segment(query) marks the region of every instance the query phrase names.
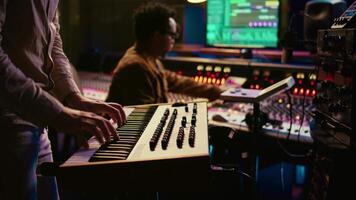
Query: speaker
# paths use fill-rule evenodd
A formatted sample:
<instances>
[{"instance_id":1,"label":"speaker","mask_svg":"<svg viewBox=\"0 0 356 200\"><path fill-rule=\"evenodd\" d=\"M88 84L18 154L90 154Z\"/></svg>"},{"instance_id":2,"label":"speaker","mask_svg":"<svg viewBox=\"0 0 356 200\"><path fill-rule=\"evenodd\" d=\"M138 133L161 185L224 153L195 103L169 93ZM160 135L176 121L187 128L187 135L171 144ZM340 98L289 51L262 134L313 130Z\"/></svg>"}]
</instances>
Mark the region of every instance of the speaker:
<instances>
[{"instance_id":1,"label":"speaker","mask_svg":"<svg viewBox=\"0 0 356 200\"><path fill-rule=\"evenodd\" d=\"M304 39L306 48L313 52L316 50L316 46L317 30L322 29L329 29L333 23L333 20L341 15L345 11L347 7L347 3L343 0L311 0L305 4L304 15Z\"/></svg>"}]
</instances>

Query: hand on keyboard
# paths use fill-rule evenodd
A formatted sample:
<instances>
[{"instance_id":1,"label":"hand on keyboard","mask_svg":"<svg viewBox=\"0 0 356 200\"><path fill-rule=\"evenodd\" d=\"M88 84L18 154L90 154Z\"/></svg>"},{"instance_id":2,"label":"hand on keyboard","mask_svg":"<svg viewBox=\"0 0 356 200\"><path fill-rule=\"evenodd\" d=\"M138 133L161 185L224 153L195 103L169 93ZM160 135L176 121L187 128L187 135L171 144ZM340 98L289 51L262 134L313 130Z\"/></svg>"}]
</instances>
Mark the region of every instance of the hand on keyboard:
<instances>
[{"instance_id":1,"label":"hand on keyboard","mask_svg":"<svg viewBox=\"0 0 356 200\"><path fill-rule=\"evenodd\" d=\"M83 111L94 112L92 113L108 115L115 122L117 122L118 126L123 126L126 122L126 116L122 106L120 104L114 103L108 103L96 100L92 100L88 98L87 98L80 95L74 94L66 98L67 104L68 102L69 107Z\"/></svg>"},{"instance_id":2,"label":"hand on keyboard","mask_svg":"<svg viewBox=\"0 0 356 200\"><path fill-rule=\"evenodd\" d=\"M106 141L110 141L110 137L112 136L118 140L118 136L115 129L112 125L110 121L100 116L90 112L81 111L72 109L66 107L59 115L55 120L52 126L56 129L65 133L80 134L87 132L95 136L100 143L104 143ZM83 143L84 147L88 147L88 142L80 141Z\"/></svg>"},{"instance_id":3,"label":"hand on keyboard","mask_svg":"<svg viewBox=\"0 0 356 200\"><path fill-rule=\"evenodd\" d=\"M88 132L92 135L94 135L99 142L103 143L106 141L110 141L110 137L113 137L114 139L118 139L118 136L116 132L116 128L111 124L110 119L106 119L100 115L102 114L107 115L116 123L120 126L124 125L126 122L126 116L124 111L121 105L114 103L107 103L88 99L77 94L73 94L65 99L68 104L71 108L66 107L60 115L56 119L54 123L52 123L53 127L58 130L70 133L79 133ZM88 148L88 143L84 141L84 146Z\"/></svg>"}]
</instances>

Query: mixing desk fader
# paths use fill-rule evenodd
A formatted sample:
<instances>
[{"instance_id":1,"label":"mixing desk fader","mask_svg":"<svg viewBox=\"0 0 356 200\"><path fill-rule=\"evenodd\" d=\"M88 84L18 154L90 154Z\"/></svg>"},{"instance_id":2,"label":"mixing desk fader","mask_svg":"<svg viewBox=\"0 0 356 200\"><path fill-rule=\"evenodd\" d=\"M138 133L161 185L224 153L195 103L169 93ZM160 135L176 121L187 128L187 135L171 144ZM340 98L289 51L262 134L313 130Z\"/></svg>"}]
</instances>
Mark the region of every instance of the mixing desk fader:
<instances>
[{"instance_id":1,"label":"mixing desk fader","mask_svg":"<svg viewBox=\"0 0 356 200\"><path fill-rule=\"evenodd\" d=\"M312 119L309 113L313 111L314 107L312 102L313 98L312 97L292 96L289 103L288 96L285 94L281 94L273 97L268 98L260 103L261 109L265 116L266 120L262 128L263 133L269 136L290 140L303 143L312 143L313 140L310 134L310 123ZM248 131L248 127L246 123L246 115L253 112L253 104L249 103L227 103L215 102L210 105L208 110L209 116L209 123L215 125L231 127L236 130Z\"/></svg>"}]
</instances>

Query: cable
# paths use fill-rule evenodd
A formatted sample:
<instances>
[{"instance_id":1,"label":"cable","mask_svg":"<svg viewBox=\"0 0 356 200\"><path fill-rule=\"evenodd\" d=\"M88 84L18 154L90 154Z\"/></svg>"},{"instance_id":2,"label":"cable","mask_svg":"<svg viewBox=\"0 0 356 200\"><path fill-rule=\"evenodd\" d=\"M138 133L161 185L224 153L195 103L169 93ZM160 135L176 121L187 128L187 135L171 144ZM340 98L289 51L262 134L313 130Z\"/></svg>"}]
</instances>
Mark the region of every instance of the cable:
<instances>
[{"instance_id":1,"label":"cable","mask_svg":"<svg viewBox=\"0 0 356 200\"><path fill-rule=\"evenodd\" d=\"M308 153L310 152L303 154L297 154L291 153L281 144L279 139L277 139L277 142L279 146L285 154L289 156L289 157L298 158L304 158L308 157Z\"/></svg>"},{"instance_id":2,"label":"cable","mask_svg":"<svg viewBox=\"0 0 356 200\"><path fill-rule=\"evenodd\" d=\"M300 126L298 132L298 143L300 140L300 132L304 122L305 114L305 105L306 107L305 103L306 97L306 92L304 92L302 102L302 113ZM310 73L309 72L308 79L310 80L312 74Z\"/></svg>"},{"instance_id":3,"label":"cable","mask_svg":"<svg viewBox=\"0 0 356 200\"><path fill-rule=\"evenodd\" d=\"M212 164L211 167L212 170L219 171L232 172L236 172L248 178L254 182L256 182L253 176L252 176L246 172L243 171L238 168L238 166L231 164Z\"/></svg>"},{"instance_id":4,"label":"cable","mask_svg":"<svg viewBox=\"0 0 356 200\"><path fill-rule=\"evenodd\" d=\"M289 111L290 123L287 136L287 140L291 139L289 138L291 133L293 119L292 110L292 105L291 96L289 92L286 92L287 97L289 106Z\"/></svg>"},{"instance_id":5,"label":"cable","mask_svg":"<svg viewBox=\"0 0 356 200\"><path fill-rule=\"evenodd\" d=\"M298 154L290 153L280 142L280 138L276 138L277 142L279 146L283 151L285 154L291 157L298 158L303 158L307 157L307 153L305 154ZM289 92L286 92L287 97L288 101L289 106L290 105L289 109L290 125L287 136L287 140L291 139L289 138L291 133L293 116L292 115L292 105L291 96Z\"/></svg>"},{"instance_id":6,"label":"cable","mask_svg":"<svg viewBox=\"0 0 356 200\"><path fill-rule=\"evenodd\" d=\"M279 146L285 154L289 156L289 157L298 158L306 158L308 155L308 153L302 154L297 154L291 153L281 144L279 139L277 137L277 142Z\"/></svg>"},{"instance_id":7,"label":"cable","mask_svg":"<svg viewBox=\"0 0 356 200\"><path fill-rule=\"evenodd\" d=\"M292 29L292 25L296 16L296 15L294 12L293 14L289 20L289 25L288 23L287 31L293 30Z\"/></svg>"},{"instance_id":8,"label":"cable","mask_svg":"<svg viewBox=\"0 0 356 200\"><path fill-rule=\"evenodd\" d=\"M336 131L334 128L333 132L334 130L334 134L330 133L329 131L325 130L326 133L332 137L338 142L340 143L336 143L334 144L339 144L348 148L351 146L343 142L340 138L336 136Z\"/></svg>"}]
</instances>

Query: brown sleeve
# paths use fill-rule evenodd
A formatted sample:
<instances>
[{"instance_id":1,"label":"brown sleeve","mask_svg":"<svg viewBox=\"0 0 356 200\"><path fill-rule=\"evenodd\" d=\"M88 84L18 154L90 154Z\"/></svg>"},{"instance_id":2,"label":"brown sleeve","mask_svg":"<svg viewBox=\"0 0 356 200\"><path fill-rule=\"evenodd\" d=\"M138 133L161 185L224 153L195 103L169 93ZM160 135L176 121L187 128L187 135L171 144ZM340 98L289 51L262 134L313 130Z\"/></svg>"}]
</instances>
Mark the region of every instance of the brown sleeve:
<instances>
[{"instance_id":1,"label":"brown sleeve","mask_svg":"<svg viewBox=\"0 0 356 200\"><path fill-rule=\"evenodd\" d=\"M192 78L179 75L171 71L167 70L165 70L165 74L168 84L169 90L170 92L186 94L187 95L197 97L202 97L207 98L210 100L214 100L219 98L222 91L219 87L212 85L203 84L195 82Z\"/></svg>"},{"instance_id":2,"label":"brown sleeve","mask_svg":"<svg viewBox=\"0 0 356 200\"><path fill-rule=\"evenodd\" d=\"M127 105L135 105L144 104L155 103L154 86L152 82L152 78L147 70L144 69L144 67L137 64L132 64L127 66L123 69L118 71L114 74L112 82L110 88L107 100L109 102L116 102L126 106Z\"/></svg>"}]
</instances>

